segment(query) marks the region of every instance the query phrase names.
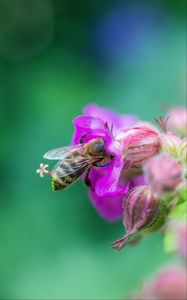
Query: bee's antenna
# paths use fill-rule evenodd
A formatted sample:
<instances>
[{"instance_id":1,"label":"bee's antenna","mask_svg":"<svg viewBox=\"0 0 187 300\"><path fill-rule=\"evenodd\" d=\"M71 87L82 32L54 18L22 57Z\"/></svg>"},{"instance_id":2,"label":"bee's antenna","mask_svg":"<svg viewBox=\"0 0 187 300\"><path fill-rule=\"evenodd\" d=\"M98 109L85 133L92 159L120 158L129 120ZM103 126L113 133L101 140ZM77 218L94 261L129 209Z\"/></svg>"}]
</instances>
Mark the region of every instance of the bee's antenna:
<instances>
[{"instance_id":1,"label":"bee's antenna","mask_svg":"<svg viewBox=\"0 0 187 300\"><path fill-rule=\"evenodd\" d=\"M105 124L105 129L110 131L110 129L107 121Z\"/></svg>"},{"instance_id":2,"label":"bee's antenna","mask_svg":"<svg viewBox=\"0 0 187 300\"><path fill-rule=\"evenodd\" d=\"M110 129L110 127L109 126L107 121L105 124L105 129L108 130L112 135L113 131L113 122Z\"/></svg>"}]
</instances>

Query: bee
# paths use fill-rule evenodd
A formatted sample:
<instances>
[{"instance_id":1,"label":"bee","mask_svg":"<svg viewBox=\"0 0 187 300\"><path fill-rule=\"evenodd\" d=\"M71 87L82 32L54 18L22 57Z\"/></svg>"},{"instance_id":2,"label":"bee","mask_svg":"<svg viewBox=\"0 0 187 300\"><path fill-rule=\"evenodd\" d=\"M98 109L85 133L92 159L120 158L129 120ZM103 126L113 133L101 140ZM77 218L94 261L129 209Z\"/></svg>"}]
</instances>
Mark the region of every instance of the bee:
<instances>
[{"instance_id":1,"label":"bee","mask_svg":"<svg viewBox=\"0 0 187 300\"><path fill-rule=\"evenodd\" d=\"M85 143L83 143L66 147L58 148L51 150L44 154L44 158L50 160L60 160L56 165L52 171L45 172L52 176L52 187L54 191L62 190L74 183L78 178L86 172L85 179L85 185L90 186L89 178L89 174L91 167L105 167L112 163L113 156L106 153L104 141L101 139L95 139Z\"/></svg>"}]
</instances>

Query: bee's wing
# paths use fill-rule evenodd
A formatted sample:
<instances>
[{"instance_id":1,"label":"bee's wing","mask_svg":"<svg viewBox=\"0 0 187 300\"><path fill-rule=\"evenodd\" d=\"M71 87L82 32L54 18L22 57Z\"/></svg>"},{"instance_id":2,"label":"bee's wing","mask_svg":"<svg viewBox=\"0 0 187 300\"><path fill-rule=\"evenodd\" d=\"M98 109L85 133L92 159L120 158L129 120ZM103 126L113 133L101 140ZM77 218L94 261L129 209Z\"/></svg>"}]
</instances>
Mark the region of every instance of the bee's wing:
<instances>
[{"instance_id":1,"label":"bee's wing","mask_svg":"<svg viewBox=\"0 0 187 300\"><path fill-rule=\"evenodd\" d=\"M85 168L92 164L95 160L89 158L89 159L85 157L80 157L78 161L76 161L70 158L66 159L66 158L63 160L58 162L53 169L53 174L55 174L61 178L77 172L80 171L80 174L82 174L84 172ZM83 172L81 172L82 169Z\"/></svg>"},{"instance_id":2,"label":"bee's wing","mask_svg":"<svg viewBox=\"0 0 187 300\"><path fill-rule=\"evenodd\" d=\"M45 153L43 157L44 159L53 160L63 160L66 155L70 152L77 149L81 148L85 145L83 144L80 144L76 145L71 145L66 147L56 148L49 151Z\"/></svg>"}]
</instances>

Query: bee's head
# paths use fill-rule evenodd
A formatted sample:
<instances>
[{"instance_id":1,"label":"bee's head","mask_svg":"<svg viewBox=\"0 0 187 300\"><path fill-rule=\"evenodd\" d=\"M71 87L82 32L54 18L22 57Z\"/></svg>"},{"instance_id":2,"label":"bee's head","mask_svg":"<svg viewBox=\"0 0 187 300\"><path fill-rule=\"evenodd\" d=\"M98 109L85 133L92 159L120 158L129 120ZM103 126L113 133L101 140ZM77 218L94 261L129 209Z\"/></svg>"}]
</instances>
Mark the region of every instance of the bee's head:
<instances>
[{"instance_id":1,"label":"bee's head","mask_svg":"<svg viewBox=\"0 0 187 300\"><path fill-rule=\"evenodd\" d=\"M113 160L114 158L114 156L110 154L107 153L105 148L105 144L103 140L101 139L96 139L98 140L91 141L89 147L88 146L88 151L89 155L93 156L97 156L105 158L108 160Z\"/></svg>"},{"instance_id":2,"label":"bee's head","mask_svg":"<svg viewBox=\"0 0 187 300\"><path fill-rule=\"evenodd\" d=\"M106 153L104 141L101 139L96 139L98 140L91 141L89 146L88 151L91 156L106 156Z\"/></svg>"}]
</instances>

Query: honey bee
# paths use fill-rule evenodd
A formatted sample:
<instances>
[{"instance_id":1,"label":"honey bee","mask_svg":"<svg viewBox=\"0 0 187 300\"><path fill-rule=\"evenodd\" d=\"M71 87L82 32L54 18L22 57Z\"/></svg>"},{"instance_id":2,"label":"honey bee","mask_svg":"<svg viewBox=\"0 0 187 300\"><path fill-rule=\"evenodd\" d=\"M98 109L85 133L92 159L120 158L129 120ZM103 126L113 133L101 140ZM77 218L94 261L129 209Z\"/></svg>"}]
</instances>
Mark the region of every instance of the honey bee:
<instances>
[{"instance_id":1,"label":"honey bee","mask_svg":"<svg viewBox=\"0 0 187 300\"><path fill-rule=\"evenodd\" d=\"M113 156L106 153L104 141L101 139L95 139L86 143L82 143L77 145L73 145L66 147L58 148L51 150L44 154L44 158L50 160L60 160L51 172L47 172L52 176L52 187L54 191L60 190L64 189L73 183L82 175L86 172L85 179L85 184L90 186L89 178L89 174L91 167L105 167L112 163Z\"/></svg>"}]
</instances>

